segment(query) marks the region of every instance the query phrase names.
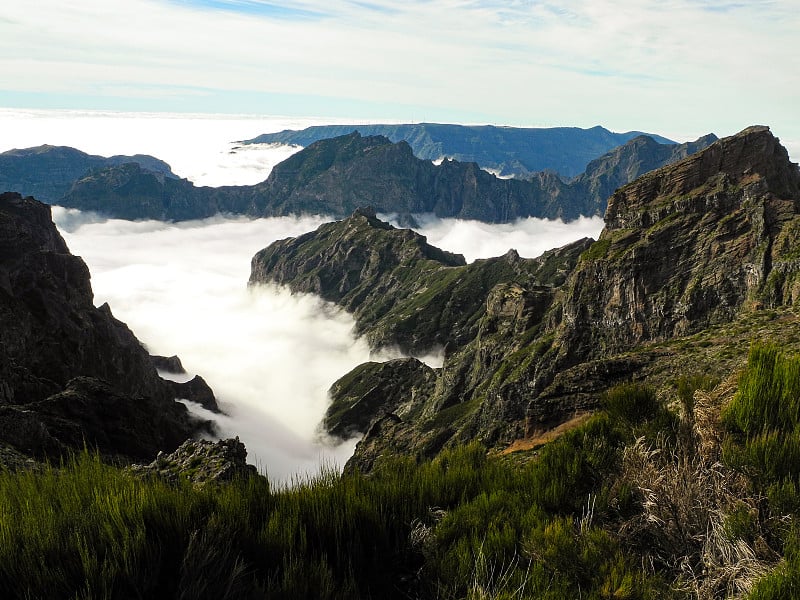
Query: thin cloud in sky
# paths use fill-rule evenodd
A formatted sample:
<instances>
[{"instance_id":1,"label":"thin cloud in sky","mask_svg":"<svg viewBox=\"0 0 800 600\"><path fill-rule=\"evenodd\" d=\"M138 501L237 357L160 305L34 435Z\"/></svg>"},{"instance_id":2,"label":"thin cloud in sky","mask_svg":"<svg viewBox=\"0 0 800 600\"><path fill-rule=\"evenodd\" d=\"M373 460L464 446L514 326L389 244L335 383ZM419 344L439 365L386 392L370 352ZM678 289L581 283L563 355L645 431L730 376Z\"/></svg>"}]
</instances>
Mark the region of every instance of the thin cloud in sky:
<instances>
[{"instance_id":1,"label":"thin cloud in sky","mask_svg":"<svg viewBox=\"0 0 800 600\"><path fill-rule=\"evenodd\" d=\"M185 101L185 108L217 106L221 112L249 111L265 114L300 110L330 115L333 106L340 116L363 117L365 108L396 119L475 120L507 124L606 126L618 130L632 129L730 134L752 123L770 123L779 134L799 138L794 111L800 92L800 19L794 0L740 3L725 1L567 0L563 2L473 2L462 0L391 2L384 0L329 2L318 0L282 3L239 0L131 0L125 2L41 0L35 3L7 2L0 9L0 70L8 96L23 102L43 99L96 102L99 95L132 108L133 99L151 110L175 95Z\"/></svg>"},{"instance_id":2,"label":"thin cloud in sky","mask_svg":"<svg viewBox=\"0 0 800 600\"><path fill-rule=\"evenodd\" d=\"M168 0L177 5L205 9L231 11L244 14L271 18L295 20L318 19L324 17L327 13L314 10L308 10L301 8L296 8L287 3L281 4L256 0Z\"/></svg>"}]
</instances>

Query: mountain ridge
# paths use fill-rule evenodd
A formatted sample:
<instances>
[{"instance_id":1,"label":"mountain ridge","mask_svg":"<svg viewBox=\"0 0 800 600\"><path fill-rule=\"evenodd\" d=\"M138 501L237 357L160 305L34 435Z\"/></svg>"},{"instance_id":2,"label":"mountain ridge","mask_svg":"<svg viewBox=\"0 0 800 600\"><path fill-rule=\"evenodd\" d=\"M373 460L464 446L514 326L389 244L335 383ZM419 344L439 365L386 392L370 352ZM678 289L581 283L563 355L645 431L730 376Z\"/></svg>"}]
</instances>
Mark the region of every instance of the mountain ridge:
<instances>
[{"instance_id":1,"label":"mountain ridge","mask_svg":"<svg viewBox=\"0 0 800 600\"><path fill-rule=\"evenodd\" d=\"M12 191L31 196L49 204L54 204L67 193L73 183L88 172L102 168L115 167L130 163L137 163L157 176L178 179L168 164L152 156L139 154L130 156L118 155L107 157L89 154L68 146L45 145L21 149L15 149L0 153L0 191Z\"/></svg>"},{"instance_id":2,"label":"mountain ridge","mask_svg":"<svg viewBox=\"0 0 800 600\"><path fill-rule=\"evenodd\" d=\"M397 368L363 368L358 377L346 375L332 388L333 406L356 405L369 389L381 389L388 403L379 404L349 466L368 471L378 456L399 451L432 456L442 448L476 438L495 450L564 421L577 411L591 410L608 386L647 373L663 373L674 357L664 349L706 331L737 331L735 340L747 339L748 332L737 325L766 315L762 308L783 310L800 298L800 268L794 254L800 242L800 171L767 127L754 127L719 141L700 152L635 180L612 195L606 217L606 226L598 241L583 247L560 284L543 290L514 276L494 280L470 334L446 347L444 366L436 371L433 385L428 370ZM412 403L391 391L397 385L416 390ZM283 265L294 259L283 245ZM348 424L328 418L341 431ZM789 312L787 326L798 327ZM270 272L260 271L259 278L269 279ZM359 284L368 287L373 280L368 277Z\"/></svg>"},{"instance_id":3,"label":"mountain ridge","mask_svg":"<svg viewBox=\"0 0 800 600\"><path fill-rule=\"evenodd\" d=\"M641 135L646 135L663 144L675 144L672 140L653 134L635 131L615 133L600 126L586 129L573 127L533 128L427 123L413 124L321 125L299 130L286 130L241 141L242 144L276 143L306 147L322 139L344 136L356 131L365 136L381 135L394 143L406 141L419 159L438 160L447 157L462 162L475 162L485 169L496 171L503 176L526 177L538 171L554 171L567 178L573 177L585 171L588 163L595 158Z\"/></svg>"},{"instance_id":4,"label":"mountain ridge","mask_svg":"<svg viewBox=\"0 0 800 600\"><path fill-rule=\"evenodd\" d=\"M538 173L529 180L500 179L481 169L476 164L445 160L439 165L416 158L407 142L392 143L382 136L365 137L355 133L346 136L317 142L277 165L266 180L253 186L196 187L190 182L153 173L134 162L91 171L76 181L58 202L64 206L99 212L111 217L131 219L187 220L209 217L219 213L242 214L255 217L308 213L344 217L360 206L370 205L383 212L406 215L416 212L433 212L439 216L502 222L530 216L569 219L603 213L607 195L613 187L649 169L706 146L714 139L709 136L689 144L663 146L637 138L596 162L597 176L586 174L567 184L554 173ZM25 185L17 190L25 194Z\"/></svg>"}]
</instances>

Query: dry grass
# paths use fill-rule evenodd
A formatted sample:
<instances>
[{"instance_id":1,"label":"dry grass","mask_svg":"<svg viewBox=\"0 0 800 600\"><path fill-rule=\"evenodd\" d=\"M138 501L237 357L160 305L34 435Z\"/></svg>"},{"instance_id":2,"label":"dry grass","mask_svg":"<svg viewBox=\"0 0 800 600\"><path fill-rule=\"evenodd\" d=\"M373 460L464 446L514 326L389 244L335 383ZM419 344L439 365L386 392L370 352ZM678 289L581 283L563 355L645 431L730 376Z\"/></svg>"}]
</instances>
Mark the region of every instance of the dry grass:
<instances>
[{"instance_id":1,"label":"dry grass","mask_svg":"<svg viewBox=\"0 0 800 600\"><path fill-rule=\"evenodd\" d=\"M751 495L745 477L720 463L720 450L724 433L720 421L720 412L723 405L732 398L736 388L736 376L731 376L709 392L696 391L691 404L684 404L682 417L683 433L675 445L661 438L654 444L647 444L642 437L624 450L621 478L638 491L642 511L621 525L620 536L641 548L656 567L670 571L675 577L675 587L699 599L740 598L749 593L756 581L773 568L779 557L766 543L760 524L760 511L764 499ZM746 535L730 526L733 515L743 515L748 530Z\"/></svg>"},{"instance_id":2,"label":"dry grass","mask_svg":"<svg viewBox=\"0 0 800 600\"><path fill-rule=\"evenodd\" d=\"M519 439L513 442L506 448L500 452L500 455L507 455L517 452L533 450L551 442L557 439L566 433L583 425L590 419L593 413L586 412L577 414L567 421L554 428L527 438Z\"/></svg>"},{"instance_id":3,"label":"dry grass","mask_svg":"<svg viewBox=\"0 0 800 600\"><path fill-rule=\"evenodd\" d=\"M695 390L691 416L682 415L683 419L687 424L694 440L693 449L707 462L718 462L720 458L722 443L724 439L724 429L721 423L721 409L732 400L737 389L739 374L735 373L725 379L712 390L708 392L701 390Z\"/></svg>"}]
</instances>

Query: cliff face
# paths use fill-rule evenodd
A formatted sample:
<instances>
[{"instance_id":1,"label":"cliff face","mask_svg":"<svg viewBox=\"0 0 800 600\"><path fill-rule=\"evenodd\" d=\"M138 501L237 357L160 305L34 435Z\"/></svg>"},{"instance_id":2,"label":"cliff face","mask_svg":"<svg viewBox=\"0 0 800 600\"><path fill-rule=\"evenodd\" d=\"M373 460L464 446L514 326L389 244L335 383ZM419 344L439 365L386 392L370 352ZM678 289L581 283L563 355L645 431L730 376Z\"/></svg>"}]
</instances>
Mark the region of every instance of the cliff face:
<instances>
[{"instance_id":1,"label":"cliff face","mask_svg":"<svg viewBox=\"0 0 800 600\"><path fill-rule=\"evenodd\" d=\"M341 427L341 407L362 407L372 420L350 464L368 470L380 454L406 451L429 455L450 444L477 438L498 450L517 438L534 435L596 406L602 392L615 383L648 373L667 378L684 352L693 357L693 369L710 370L721 357L688 350L692 333L713 331L727 351L748 346L752 334L747 323L758 322L774 327L761 309L791 306L800 298L800 212L800 172L766 127L755 127L719 141L701 152L644 176L614 193L609 201L605 229L596 243L577 243L542 256L543 264L559 264L560 277L552 279L528 265L487 281L472 301L474 320L461 337L448 339L443 367L434 371L402 365L362 367L338 381L331 390L334 402L329 422ZM448 273L473 268L484 276L478 265L432 269L429 278L389 276L397 288L404 289L403 281L424 282L415 311L436 305L426 291L444 284ZM383 274L379 260L367 279L360 267L350 270L352 288L373 285ZM336 260L318 265L317 277L342 277ZM283 263L293 265L301 249L281 246ZM298 273L284 266L285 278L275 279L291 285ZM352 426L363 429L364 414L346 417ZM312 248L316 238L311 233L295 243ZM795 327L790 313L774 326ZM377 237L392 232L384 227L374 227ZM511 255L495 261L521 262Z\"/></svg>"},{"instance_id":2,"label":"cliff face","mask_svg":"<svg viewBox=\"0 0 800 600\"><path fill-rule=\"evenodd\" d=\"M116 165L104 164L80 175L54 201L62 205L129 219L187 220L207 217L219 213L243 214L255 217L308 213L345 217L361 206L369 205L385 213L434 213L439 216L481 220L488 222L507 222L530 216L568 219L603 213L608 192L643 172L701 148L711 142L710 136L691 144L664 145L647 138L637 138L590 165L590 170L569 184L553 171L532 174L529 179L500 179L471 163L446 160L438 166L415 156L407 142L393 143L381 136L363 137L355 132L342 137L318 141L276 166L266 181L254 186L196 187L189 181L178 179L135 162ZM10 181L7 188L17 191L51 184L51 180L38 178L38 154L30 154L31 168L26 173L27 183ZM69 166L67 148L60 153L49 153L51 163L63 153ZM52 178L54 166L41 172Z\"/></svg>"},{"instance_id":3,"label":"cliff face","mask_svg":"<svg viewBox=\"0 0 800 600\"><path fill-rule=\"evenodd\" d=\"M358 333L366 336L373 347L398 346L407 352L422 353L436 346L459 346L474 338L480 320L486 309L485 297L498 282L518 281L525 285L552 285L563 281L574 259L589 243L589 239L579 243L569 256L551 252L537 259L522 259L513 250L502 257L465 264L463 257L431 247L422 236L408 229L397 229L379 220L371 210L360 209L343 221L323 225L315 232L277 242L256 254L252 260L250 284L273 283L289 286L293 291L316 294L343 307L355 315Z\"/></svg>"},{"instance_id":4,"label":"cliff face","mask_svg":"<svg viewBox=\"0 0 800 600\"><path fill-rule=\"evenodd\" d=\"M797 166L789 162L786 151L765 127L754 127L723 140L700 153L667 168L648 174L615 192L609 200L605 230L574 273L564 295L563 311L566 351L582 355L617 352L633 344L684 335L733 318L742 308L793 303L800 292L797 286L798 206L800 183Z\"/></svg>"},{"instance_id":5,"label":"cliff face","mask_svg":"<svg viewBox=\"0 0 800 600\"><path fill-rule=\"evenodd\" d=\"M13 193L0 194L0 365L0 442L5 441L23 451L37 456L62 453L66 448L82 448L84 441L105 453L124 457L147 458L161 449L171 449L198 430L199 424L191 422L184 406L175 402L172 387L159 377L149 355L125 324L114 318L108 305L95 308L88 269L81 259L72 255L51 220L49 206Z\"/></svg>"}]
</instances>

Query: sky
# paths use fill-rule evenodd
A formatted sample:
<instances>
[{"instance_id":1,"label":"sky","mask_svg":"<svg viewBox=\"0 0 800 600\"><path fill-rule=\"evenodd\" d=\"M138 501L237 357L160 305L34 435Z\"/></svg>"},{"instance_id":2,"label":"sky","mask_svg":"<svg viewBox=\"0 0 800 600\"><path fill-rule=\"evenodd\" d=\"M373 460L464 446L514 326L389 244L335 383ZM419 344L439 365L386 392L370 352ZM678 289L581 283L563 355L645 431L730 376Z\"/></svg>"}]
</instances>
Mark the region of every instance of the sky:
<instances>
[{"instance_id":1,"label":"sky","mask_svg":"<svg viewBox=\"0 0 800 600\"><path fill-rule=\"evenodd\" d=\"M40 0L0 3L0 107L55 108L286 115L416 122L428 121L530 126L604 126L615 131L644 130L683 141L709 132L728 136L752 124L767 124L789 146L797 147L800 130L795 108L800 104L800 8L797 0L504 0L343 0L264 1L260 0Z\"/></svg>"}]
</instances>

